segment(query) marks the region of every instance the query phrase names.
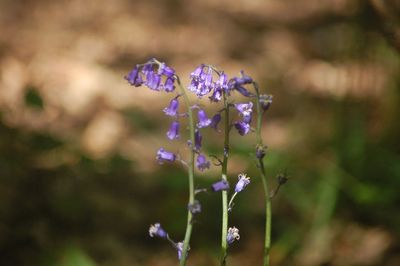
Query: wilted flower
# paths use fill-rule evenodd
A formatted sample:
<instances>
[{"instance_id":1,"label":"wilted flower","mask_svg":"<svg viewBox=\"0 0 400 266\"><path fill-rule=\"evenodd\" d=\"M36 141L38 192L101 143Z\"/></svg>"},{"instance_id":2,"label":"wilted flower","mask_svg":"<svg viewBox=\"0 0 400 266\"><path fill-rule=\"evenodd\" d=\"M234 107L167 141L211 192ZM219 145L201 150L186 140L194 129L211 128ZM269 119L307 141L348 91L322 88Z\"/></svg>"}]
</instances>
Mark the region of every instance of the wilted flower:
<instances>
[{"instance_id":1,"label":"wilted flower","mask_svg":"<svg viewBox=\"0 0 400 266\"><path fill-rule=\"evenodd\" d=\"M173 140L179 138L179 131L180 125L178 121L173 121L171 124L169 131L167 133L167 137L171 140Z\"/></svg>"},{"instance_id":2,"label":"wilted flower","mask_svg":"<svg viewBox=\"0 0 400 266\"><path fill-rule=\"evenodd\" d=\"M199 130L196 130L195 133L195 150L199 151L201 149L202 137Z\"/></svg>"},{"instance_id":3,"label":"wilted flower","mask_svg":"<svg viewBox=\"0 0 400 266\"><path fill-rule=\"evenodd\" d=\"M234 125L235 127L238 131L239 134L243 136L244 135L248 134L250 131L250 125L248 123L241 121L237 122L236 121Z\"/></svg>"},{"instance_id":4,"label":"wilted flower","mask_svg":"<svg viewBox=\"0 0 400 266\"><path fill-rule=\"evenodd\" d=\"M193 215L201 212L201 205L199 201L197 200L196 200L192 203L194 204L189 204L188 207L189 210Z\"/></svg>"},{"instance_id":5,"label":"wilted flower","mask_svg":"<svg viewBox=\"0 0 400 266\"><path fill-rule=\"evenodd\" d=\"M176 155L174 153L170 152L167 151L162 148L160 148L157 152L157 154L156 159L161 163L166 162L164 161L171 162L175 161L176 157Z\"/></svg>"},{"instance_id":6,"label":"wilted flower","mask_svg":"<svg viewBox=\"0 0 400 266\"><path fill-rule=\"evenodd\" d=\"M175 244L175 248L177 249L178 255L178 259L181 260L183 251L184 243L185 242L179 242ZM190 247L188 247L187 251L191 250L190 249Z\"/></svg>"},{"instance_id":7,"label":"wilted flower","mask_svg":"<svg viewBox=\"0 0 400 266\"><path fill-rule=\"evenodd\" d=\"M208 118L206 113L203 109L199 109L198 114L198 118L199 122L197 123L197 127L200 128L208 127L211 123L212 122L211 119Z\"/></svg>"},{"instance_id":8,"label":"wilted flower","mask_svg":"<svg viewBox=\"0 0 400 266\"><path fill-rule=\"evenodd\" d=\"M256 148L256 156L258 159L262 159L265 155L266 154L265 151L265 147L258 145Z\"/></svg>"},{"instance_id":9,"label":"wilted flower","mask_svg":"<svg viewBox=\"0 0 400 266\"><path fill-rule=\"evenodd\" d=\"M235 240L239 240L240 238L239 231L240 230L235 227L231 227L228 229L227 238L227 242L228 244L232 244Z\"/></svg>"},{"instance_id":10,"label":"wilted flower","mask_svg":"<svg viewBox=\"0 0 400 266\"><path fill-rule=\"evenodd\" d=\"M175 116L177 115L177 111L179 106L179 102L177 98L175 98L171 100L169 106L165 108L163 109L165 110L163 110L166 115L171 116Z\"/></svg>"},{"instance_id":11,"label":"wilted flower","mask_svg":"<svg viewBox=\"0 0 400 266\"><path fill-rule=\"evenodd\" d=\"M203 154L199 154L197 157L196 164L197 168L201 171L204 171L207 167L207 170L210 166L210 163Z\"/></svg>"},{"instance_id":12,"label":"wilted flower","mask_svg":"<svg viewBox=\"0 0 400 266\"><path fill-rule=\"evenodd\" d=\"M150 226L149 231L150 238L151 237L155 237L155 236L165 239L169 238L168 237L168 233L161 227L160 223L155 223L155 224Z\"/></svg>"},{"instance_id":13,"label":"wilted flower","mask_svg":"<svg viewBox=\"0 0 400 266\"><path fill-rule=\"evenodd\" d=\"M262 95L260 95L260 97L259 101L263 110L265 111L269 109L270 105L271 105L273 100L273 96L272 95L268 95L264 94Z\"/></svg>"},{"instance_id":14,"label":"wilted flower","mask_svg":"<svg viewBox=\"0 0 400 266\"><path fill-rule=\"evenodd\" d=\"M238 179L238 181L235 187L235 192L239 193L240 192L250 183L250 178L245 176L247 175L245 174L239 174Z\"/></svg>"},{"instance_id":15,"label":"wilted flower","mask_svg":"<svg viewBox=\"0 0 400 266\"><path fill-rule=\"evenodd\" d=\"M226 191L229 190L229 182L225 180L221 180L213 184L212 185L211 187L214 192L222 191Z\"/></svg>"}]
</instances>

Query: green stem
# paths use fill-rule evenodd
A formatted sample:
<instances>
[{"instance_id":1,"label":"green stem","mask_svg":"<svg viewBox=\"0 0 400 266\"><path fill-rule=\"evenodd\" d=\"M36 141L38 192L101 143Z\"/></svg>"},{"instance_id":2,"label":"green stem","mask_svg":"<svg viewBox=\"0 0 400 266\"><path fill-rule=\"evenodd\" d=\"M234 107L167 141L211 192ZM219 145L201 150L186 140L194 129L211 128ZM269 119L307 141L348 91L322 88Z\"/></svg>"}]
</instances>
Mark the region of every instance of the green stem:
<instances>
[{"instance_id":1,"label":"green stem","mask_svg":"<svg viewBox=\"0 0 400 266\"><path fill-rule=\"evenodd\" d=\"M264 165L263 158L258 158L258 162L264 191L265 199L266 216L265 223L265 232L264 255L264 261L263 266L269 266L269 253L271 245L271 215L272 217L271 208L271 201L268 188L268 183L265 171L265 167ZM256 133L257 143L257 147L263 148L264 146L263 141L261 135L261 131L263 111L261 106L260 99L259 89L257 83L254 82L253 85L256 92L256 96L257 122Z\"/></svg>"},{"instance_id":2,"label":"green stem","mask_svg":"<svg viewBox=\"0 0 400 266\"><path fill-rule=\"evenodd\" d=\"M179 265L182 266L186 265L187 255L189 249L189 245L192 231L192 214L188 208L187 223L181 260ZM194 127L193 113L190 104L190 102L185 90L182 85L178 76L177 78L177 82L181 91L187 109L189 122L190 136L190 140L193 146L195 142L194 137L195 132ZM188 163L188 168L189 190L189 199L188 206L194 203L194 159L195 153L193 147L190 150L190 155Z\"/></svg>"},{"instance_id":3,"label":"green stem","mask_svg":"<svg viewBox=\"0 0 400 266\"><path fill-rule=\"evenodd\" d=\"M221 266L226 266L227 248L227 242L228 220L228 198L227 191L222 191L222 224L221 247ZM227 181L227 168L228 164L229 146L229 133L230 129L229 114L229 107L225 93L224 95L224 114L225 112L224 119L224 149L223 154L224 154L222 166L222 179Z\"/></svg>"}]
</instances>

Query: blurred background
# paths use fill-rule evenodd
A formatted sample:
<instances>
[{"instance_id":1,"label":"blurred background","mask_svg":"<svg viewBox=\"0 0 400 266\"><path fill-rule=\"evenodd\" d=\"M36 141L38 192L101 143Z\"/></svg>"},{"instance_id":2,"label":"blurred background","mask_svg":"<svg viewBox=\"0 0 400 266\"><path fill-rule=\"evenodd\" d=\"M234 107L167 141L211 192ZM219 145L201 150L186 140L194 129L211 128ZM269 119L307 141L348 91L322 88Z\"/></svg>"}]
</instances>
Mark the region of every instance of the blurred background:
<instances>
[{"instance_id":1,"label":"blurred background","mask_svg":"<svg viewBox=\"0 0 400 266\"><path fill-rule=\"evenodd\" d=\"M166 242L148 237L148 225L159 221L175 240L183 239L186 220L187 182L185 171L179 164L156 164L155 153L160 146L177 150L165 137L169 122L162 111L172 96L130 86L123 78L135 64L156 57L175 68L186 84L190 73L199 63L210 63L226 71L231 77L243 69L260 83L263 93L274 94L274 103L265 117L264 140L269 147L265 160L272 188L276 185L275 176L287 170L290 180L273 200L273 230L272 265L381 265L400 266L400 80L400 3L396 0L241 0L235 1L217 0L134 0L58 0L0 0L0 265L110 266L115 265L177 265L176 252ZM263 193L254 163L249 155L253 151L254 135L241 138L233 131L233 146L229 172L233 183L239 172L246 172L254 178L247 191L238 197L230 221L240 229L241 239L230 250L229 265L261 265L264 216ZM198 217L193 235L189 265L218 265L220 229L220 194L202 194L203 213ZM205 130L204 143L208 153L220 154L222 136ZM208 186L218 179L218 167L197 174L198 187ZM183 137L179 150L184 150L185 142Z\"/></svg>"}]
</instances>

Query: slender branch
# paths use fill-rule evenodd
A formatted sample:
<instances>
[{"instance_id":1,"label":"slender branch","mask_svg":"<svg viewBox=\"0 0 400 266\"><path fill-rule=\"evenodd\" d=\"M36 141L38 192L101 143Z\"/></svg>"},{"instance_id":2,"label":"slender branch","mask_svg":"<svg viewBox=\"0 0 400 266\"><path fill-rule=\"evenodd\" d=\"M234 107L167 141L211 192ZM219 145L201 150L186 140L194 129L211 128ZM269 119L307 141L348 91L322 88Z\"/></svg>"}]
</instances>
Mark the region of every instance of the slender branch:
<instances>
[{"instance_id":1,"label":"slender branch","mask_svg":"<svg viewBox=\"0 0 400 266\"><path fill-rule=\"evenodd\" d=\"M228 200L227 191L222 191L222 223L221 246L221 266L226 266L227 248L227 242L228 220ZM222 165L222 179L227 181L227 171L229 152L229 134L230 130L229 111L229 106L227 100L225 92L223 96L224 102L224 114L225 112L224 119L224 149L223 156L224 154Z\"/></svg>"},{"instance_id":2,"label":"slender branch","mask_svg":"<svg viewBox=\"0 0 400 266\"><path fill-rule=\"evenodd\" d=\"M190 140L193 145L195 142L195 138L194 136L195 132L194 127L195 127L193 118L193 114L188 97L185 90L182 85L180 80L178 76L176 76L178 85L181 91L186 107L188 114L190 134ZM183 247L182 254L179 265L182 266L186 265L187 255L189 249L189 245L192 231L192 214L188 208L188 213L186 229ZM194 159L195 153L193 147L191 147L189 160L187 164L188 166L189 191L189 199L188 206L194 203Z\"/></svg>"},{"instance_id":3,"label":"slender branch","mask_svg":"<svg viewBox=\"0 0 400 266\"><path fill-rule=\"evenodd\" d=\"M258 161L260 172L264 190L265 200L266 215L265 224L265 231L264 254L264 261L263 266L269 266L269 254L271 243L271 200L268 189L268 182L266 177L265 168L263 160L263 156L259 156ZM264 148L263 141L261 136L262 118L264 112L262 109L260 101L260 95L258 85L256 82L253 82L253 86L255 90L256 94L256 98L257 122L256 130L257 148Z\"/></svg>"}]
</instances>

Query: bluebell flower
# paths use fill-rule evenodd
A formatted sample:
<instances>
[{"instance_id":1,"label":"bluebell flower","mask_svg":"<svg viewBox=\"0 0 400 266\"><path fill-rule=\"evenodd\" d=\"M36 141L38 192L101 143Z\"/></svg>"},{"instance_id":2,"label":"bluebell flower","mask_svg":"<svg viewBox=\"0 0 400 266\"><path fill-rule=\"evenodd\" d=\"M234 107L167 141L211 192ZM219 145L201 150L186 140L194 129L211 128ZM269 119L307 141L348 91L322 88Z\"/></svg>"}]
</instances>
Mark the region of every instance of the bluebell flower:
<instances>
[{"instance_id":1,"label":"bluebell flower","mask_svg":"<svg viewBox=\"0 0 400 266\"><path fill-rule=\"evenodd\" d=\"M255 95L251 93L244 88L243 85L250 84L254 81L253 80L250 76L245 75L243 71L241 71L241 77L235 77L230 80L228 84L229 84L229 89L232 90L236 90L243 95L247 97L250 97Z\"/></svg>"},{"instance_id":2,"label":"bluebell flower","mask_svg":"<svg viewBox=\"0 0 400 266\"><path fill-rule=\"evenodd\" d=\"M249 103L240 103L234 104L234 105L237 110L243 117L247 116L251 116L253 109L253 103L251 102L247 102Z\"/></svg>"},{"instance_id":3,"label":"bluebell flower","mask_svg":"<svg viewBox=\"0 0 400 266\"><path fill-rule=\"evenodd\" d=\"M201 171L205 171L203 170L210 168L210 163L203 154L199 154L197 157L196 164L197 168Z\"/></svg>"},{"instance_id":4,"label":"bluebell flower","mask_svg":"<svg viewBox=\"0 0 400 266\"><path fill-rule=\"evenodd\" d=\"M171 162L175 161L176 157L176 155L174 153L166 151L165 149L161 148L157 151L157 155L156 158L159 162L160 163L167 162Z\"/></svg>"},{"instance_id":5,"label":"bluebell flower","mask_svg":"<svg viewBox=\"0 0 400 266\"><path fill-rule=\"evenodd\" d=\"M251 97L255 95L251 93L242 86L236 86L233 88L244 96L247 97Z\"/></svg>"},{"instance_id":6,"label":"bluebell flower","mask_svg":"<svg viewBox=\"0 0 400 266\"><path fill-rule=\"evenodd\" d=\"M171 140L178 139L179 137L179 131L180 125L178 121L173 121L171 124L169 131L167 133L167 137Z\"/></svg>"},{"instance_id":7,"label":"bluebell flower","mask_svg":"<svg viewBox=\"0 0 400 266\"><path fill-rule=\"evenodd\" d=\"M245 175L247 174L239 174L238 179L238 181L235 187L235 192L239 193L240 192L250 183L250 178Z\"/></svg>"},{"instance_id":8,"label":"bluebell flower","mask_svg":"<svg viewBox=\"0 0 400 266\"><path fill-rule=\"evenodd\" d=\"M175 86L174 83L175 79L171 77L168 77L165 81L163 87L166 92L173 92L175 90Z\"/></svg>"},{"instance_id":9,"label":"bluebell flower","mask_svg":"<svg viewBox=\"0 0 400 266\"><path fill-rule=\"evenodd\" d=\"M201 205L199 201L198 200L194 200L193 204L189 204L188 207L189 211L194 215L201 212Z\"/></svg>"},{"instance_id":10,"label":"bluebell flower","mask_svg":"<svg viewBox=\"0 0 400 266\"><path fill-rule=\"evenodd\" d=\"M260 97L259 101L263 110L265 111L269 109L270 105L271 105L273 100L273 96L272 95L268 95L264 94L262 95L260 95Z\"/></svg>"},{"instance_id":11,"label":"bluebell flower","mask_svg":"<svg viewBox=\"0 0 400 266\"><path fill-rule=\"evenodd\" d=\"M171 100L169 106L165 108L163 109L165 110L163 110L166 115L171 116L175 116L177 115L177 111L179 106L179 102L177 98L175 98Z\"/></svg>"},{"instance_id":12,"label":"bluebell flower","mask_svg":"<svg viewBox=\"0 0 400 266\"><path fill-rule=\"evenodd\" d=\"M239 231L240 230L235 227L231 227L228 229L227 236L227 242L229 245L233 243L235 240L239 240L240 238Z\"/></svg>"},{"instance_id":13,"label":"bluebell flower","mask_svg":"<svg viewBox=\"0 0 400 266\"><path fill-rule=\"evenodd\" d=\"M190 75L191 79L200 79L201 76L203 72L204 66L204 64L202 64L198 66Z\"/></svg>"},{"instance_id":14,"label":"bluebell flower","mask_svg":"<svg viewBox=\"0 0 400 266\"><path fill-rule=\"evenodd\" d=\"M158 72L159 75L163 75L167 77L168 78L172 78L175 74L175 70L172 68L168 66L164 63L161 63L159 67Z\"/></svg>"},{"instance_id":15,"label":"bluebell flower","mask_svg":"<svg viewBox=\"0 0 400 266\"><path fill-rule=\"evenodd\" d=\"M218 113L216 114L212 117L210 127L216 129L214 130L218 130L218 128L217 128L219 123L221 120L221 115L222 114Z\"/></svg>"},{"instance_id":16,"label":"bluebell flower","mask_svg":"<svg viewBox=\"0 0 400 266\"><path fill-rule=\"evenodd\" d=\"M156 73L152 71L148 71L146 75L146 83L145 81L146 86L153 90L160 91L160 88L161 76Z\"/></svg>"},{"instance_id":17,"label":"bluebell flower","mask_svg":"<svg viewBox=\"0 0 400 266\"><path fill-rule=\"evenodd\" d=\"M212 122L211 119L208 118L205 111L203 109L199 109L198 114L198 118L199 122L197 123L197 127L200 128L208 127L211 123Z\"/></svg>"},{"instance_id":18,"label":"bluebell flower","mask_svg":"<svg viewBox=\"0 0 400 266\"><path fill-rule=\"evenodd\" d=\"M265 147L258 145L257 144L256 151L256 157L259 159L265 158L264 157L266 153L265 150L266 147Z\"/></svg>"},{"instance_id":19,"label":"bluebell flower","mask_svg":"<svg viewBox=\"0 0 400 266\"><path fill-rule=\"evenodd\" d=\"M248 134L250 131L250 125L248 123L241 121L237 122L236 121L234 125L235 127L238 131L239 134L243 136L244 135Z\"/></svg>"},{"instance_id":20,"label":"bluebell flower","mask_svg":"<svg viewBox=\"0 0 400 266\"><path fill-rule=\"evenodd\" d=\"M209 97L210 101L214 102L218 102L221 101L223 93L222 89L220 88L215 88L212 95Z\"/></svg>"},{"instance_id":21,"label":"bluebell flower","mask_svg":"<svg viewBox=\"0 0 400 266\"><path fill-rule=\"evenodd\" d=\"M188 88L188 89L193 92L199 97L201 97L209 93L210 93L213 88L212 73L212 69L208 67L206 71L204 66L203 64L199 66L190 74L191 82Z\"/></svg>"},{"instance_id":22,"label":"bluebell flower","mask_svg":"<svg viewBox=\"0 0 400 266\"><path fill-rule=\"evenodd\" d=\"M168 237L168 233L161 227L160 223L155 223L155 224L150 226L149 231L150 238L151 237L155 237L155 236L159 237L163 239L167 239Z\"/></svg>"},{"instance_id":23,"label":"bluebell flower","mask_svg":"<svg viewBox=\"0 0 400 266\"><path fill-rule=\"evenodd\" d=\"M225 93L229 93L228 79L226 74L222 72L220 75L218 80L215 85L217 89L218 88L221 89L221 90L227 92Z\"/></svg>"},{"instance_id":24,"label":"bluebell flower","mask_svg":"<svg viewBox=\"0 0 400 266\"><path fill-rule=\"evenodd\" d=\"M202 137L199 130L196 130L195 133L195 150L199 151L201 149L202 141Z\"/></svg>"},{"instance_id":25,"label":"bluebell flower","mask_svg":"<svg viewBox=\"0 0 400 266\"><path fill-rule=\"evenodd\" d=\"M226 191L229 190L230 186L229 187L229 182L225 180L221 180L219 181L214 183L211 187L214 192L222 191Z\"/></svg>"},{"instance_id":26,"label":"bluebell flower","mask_svg":"<svg viewBox=\"0 0 400 266\"><path fill-rule=\"evenodd\" d=\"M130 71L126 77L125 75L125 78L130 84L131 85L138 87L142 85L143 83L143 81L140 75L139 68L138 66L135 66L131 72Z\"/></svg>"}]
</instances>

